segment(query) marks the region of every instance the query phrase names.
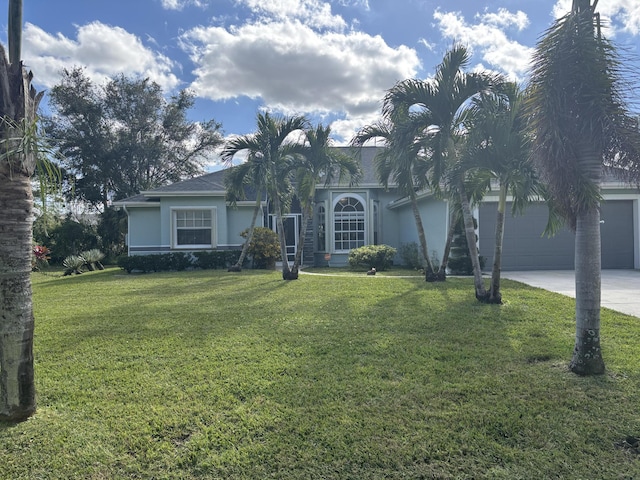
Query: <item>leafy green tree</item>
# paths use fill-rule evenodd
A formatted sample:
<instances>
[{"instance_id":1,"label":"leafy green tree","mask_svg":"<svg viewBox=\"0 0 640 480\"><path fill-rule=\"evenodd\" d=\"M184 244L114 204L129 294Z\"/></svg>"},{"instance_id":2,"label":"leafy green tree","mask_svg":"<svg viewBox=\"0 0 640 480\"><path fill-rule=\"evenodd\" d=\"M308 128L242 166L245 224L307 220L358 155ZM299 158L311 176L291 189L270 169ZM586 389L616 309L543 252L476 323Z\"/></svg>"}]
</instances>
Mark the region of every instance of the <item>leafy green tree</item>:
<instances>
[{"instance_id":1,"label":"leafy green tree","mask_svg":"<svg viewBox=\"0 0 640 480\"><path fill-rule=\"evenodd\" d=\"M258 113L257 118L257 129L255 133L233 138L224 147L222 157L225 161L229 161L240 152L248 152L247 163L254 164L232 172L227 184L232 186L232 198L240 195L249 178L254 181L258 191L264 186L275 211L283 265L283 279L290 280L297 276L291 272L287 256L284 226L282 217L284 209L291 197L291 177L293 173L295 156L302 153L303 145L300 138L293 138L296 133L303 134L309 123L304 116L274 117L268 113ZM257 199L253 222L255 226L256 211L260 207ZM252 242L249 235L246 242Z\"/></svg>"},{"instance_id":2,"label":"leafy green tree","mask_svg":"<svg viewBox=\"0 0 640 480\"><path fill-rule=\"evenodd\" d=\"M106 254L106 261L112 262L119 256L126 253L126 247L125 240L127 229L127 214L121 209L117 209L113 207L109 207L101 213L96 229L97 234L100 242L100 248L102 252Z\"/></svg>"},{"instance_id":3,"label":"leafy green tree","mask_svg":"<svg viewBox=\"0 0 640 480\"><path fill-rule=\"evenodd\" d=\"M62 81L50 91L50 105L55 114L45 119L46 130L55 141L62 155L67 184L66 193L68 197L80 199L105 210L112 200L119 200L138 193L200 174L205 160L223 142L219 124L212 120L202 123L187 121L186 114L195 101L192 93L181 91L166 101L159 85L147 79L135 80L122 75L114 77L104 86L96 86L79 67L63 71Z\"/></svg>"},{"instance_id":4,"label":"leafy green tree","mask_svg":"<svg viewBox=\"0 0 640 480\"><path fill-rule=\"evenodd\" d=\"M460 156L467 133L463 123L472 99L482 93L491 91L501 82L501 78L484 73L464 71L470 60L470 54L467 48L456 43L445 55L442 61L436 68L434 77L428 80L408 79L398 83L388 91L383 102L383 115L392 120L409 112L409 121L405 123L409 132L417 132L414 141L420 142L427 153L429 160L425 174L429 176L429 185L438 190L444 183L449 193L456 194L460 202L470 254L473 265L476 298L484 302L488 296L483 281L469 199L465 186L466 170L460 160Z\"/></svg>"},{"instance_id":5,"label":"leafy green tree","mask_svg":"<svg viewBox=\"0 0 640 480\"><path fill-rule=\"evenodd\" d=\"M491 180L497 181L499 194L496 216L496 223L494 257L488 303L502 303L502 295L500 287L502 250L506 208L508 194L512 195L512 213L521 213L530 197L540 194L536 172L531 161L525 120L522 109L524 96L516 83L508 82L496 93L481 95L475 98L467 122L469 132L467 144L464 154L469 170L476 170L480 176L485 175L485 183L482 187L485 191Z\"/></svg>"},{"instance_id":6,"label":"leafy green tree","mask_svg":"<svg viewBox=\"0 0 640 480\"><path fill-rule=\"evenodd\" d=\"M324 185L330 185L336 181L341 182L345 177L349 179L349 185L353 185L359 178L361 174L361 169L358 161L353 157L342 153L336 149L331 148L331 127L318 125L306 130L306 143L302 155L297 155L295 164L296 168L295 177L296 192L302 208L302 220L297 242L298 247L294 260L292 271L295 276L302 262L302 255L308 222L313 213L316 185L324 178Z\"/></svg>"},{"instance_id":7,"label":"leafy green tree","mask_svg":"<svg viewBox=\"0 0 640 480\"><path fill-rule=\"evenodd\" d=\"M43 243L51 250L51 262L60 265L66 257L73 255L79 255L81 252L92 249L99 248L99 239L97 233L96 226L85 222L81 222L68 213L61 222L49 232L47 241Z\"/></svg>"},{"instance_id":8,"label":"leafy green tree","mask_svg":"<svg viewBox=\"0 0 640 480\"><path fill-rule=\"evenodd\" d=\"M0 235L0 274L2 278L0 285L0 396L0 420L16 421L25 419L36 411L33 360L33 341L34 323L31 280L33 199L31 181L38 164L38 144L36 124L36 113L43 93L37 93L31 84L32 74L24 68L21 59L22 0L9 0L8 42L9 58L0 44L0 185L0 223L2 227Z\"/></svg>"},{"instance_id":9,"label":"leafy green tree","mask_svg":"<svg viewBox=\"0 0 640 480\"><path fill-rule=\"evenodd\" d=\"M616 49L602 34L598 15L590 0L574 0L571 12L553 23L538 43L534 54L532 71L528 92L528 115L533 136L533 153L541 175L555 207L575 233L576 330L575 345L570 367L573 372L582 375L602 374L605 369L600 340L601 257L600 250L600 187L604 167L620 174L635 174L637 180L640 164L640 145L637 119L630 116L625 105L625 79Z\"/></svg>"}]
</instances>

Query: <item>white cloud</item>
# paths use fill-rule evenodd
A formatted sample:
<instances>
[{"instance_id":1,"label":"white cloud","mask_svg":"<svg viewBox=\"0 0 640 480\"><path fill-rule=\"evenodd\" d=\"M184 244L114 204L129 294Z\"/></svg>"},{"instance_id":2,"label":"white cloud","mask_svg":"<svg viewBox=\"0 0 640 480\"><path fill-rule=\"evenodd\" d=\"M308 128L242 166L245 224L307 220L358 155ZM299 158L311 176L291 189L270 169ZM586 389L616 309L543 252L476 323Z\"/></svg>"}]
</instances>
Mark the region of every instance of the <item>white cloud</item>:
<instances>
[{"instance_id":1,"label":"white cloud","mask_svg":"<svg viewBox=\"0 0 640 480\"><path fill-rule=\"evenodd\" d=\"M256 13L267 19L285 21L296 19L313 28L339 30L346 28L347 24L341 16L332 14L331 4L318 0L236 0L240 3L244 4Z\"/></svg>"},{"instance_id":2,"label":"white cloud","mask_svg":"<svg viewBox=\"0 0 640 480\"><path fill-rule=\"evenodd\" d=\"M341 112L349 118L370 114L379 110L380 102L386 90L402 79L414 76L419 66L419 60L414 50L404 46L391 49L380 36L373 36L360 32L328 32L320 33L298 21L276 21L250 24L228 29L220 27L198 28L189 31L182 37L183 47L191 52L192 59L197 66L195 73L196 79L191 86L197 95L215 100L223 100L241 97L260 98L268 107L286 113L306 113Z\"/></svg>"},{"instance_id":3,"label":"white cloud","mask_svg":"<svg viewBox=\"0 0 640 480\"><path fill-rule=\"evenodd\" d=\"M23 38L23 56L25 63L34 73L34 82L49 88L58 83L62 69L77 66L86 68L87 75L93 80L99 82L118 74L147 77L156 82L167 92L176 88L180 83L178 79L171 71L175 65L169 58L145 47L139 38L119 27L109 26L99 22L94 22L77 28L77 40L70 39L61 34L53 35L30 23L26 23Z\"/></svg>"},{"instance_id":4,"label":"white cloud","mask_svg":"<svg viewBox=\"0 0 640 480\"><path fill-rule=\"evenodd\" d=\"M195 6L202 7L206 5L206 0L160 0L163 8L169 10L175 10L180 11L185 7L189 5L193 5Z\"/></svg>"},{"instance_id":5,"label":"white cloud","mask_svg":"<svg viewBox=\"0 0 640 480\"><path fill-rule=\"evenodd\" d=\"M499 8L496 13L491 13L487 10L482 14L477 14L476 16L482 24L492 25L498 28L507 28L514 26L520 31L528 27L530 23L528 17L524 12L520 11L513 13L510 12L504 8Z\"/></svg>"},{"instance_id":6,"label":"white cloud","mask_svg":"<svg viewBox=\"0 0 640 480\"><path fill-rule=\"evenodd\" d=\"M486 13L476 15L477 24L468 24L460 12L444 12L438 9L434 12L434 17L443 36L460 42L467 45L480 54L481 58L490 65L490 67L503 72L511 78L517 80L521 80L527 72L533 49L508 38L504 30L513 27L519 32L529 25L528 17L522 12L511 13L504 9L499 9L497 13Z\"/></svg>"},{"instance_id":7,"label":"white cloud","mask_svg":"<svg viewBox=\"0 0 640 480\"><path fill-rule=\"evenodd\" d=\"M611 29L607 32L608 36L614 36L619 32L623 32L635 36L640 34L640 0L608 0L597 3L596 11L600 13L606 26ZM554 5L553 14L555 18L559 18L570 12L572 5L572 0L560 0Z\"/></svg>"}]
</instances>

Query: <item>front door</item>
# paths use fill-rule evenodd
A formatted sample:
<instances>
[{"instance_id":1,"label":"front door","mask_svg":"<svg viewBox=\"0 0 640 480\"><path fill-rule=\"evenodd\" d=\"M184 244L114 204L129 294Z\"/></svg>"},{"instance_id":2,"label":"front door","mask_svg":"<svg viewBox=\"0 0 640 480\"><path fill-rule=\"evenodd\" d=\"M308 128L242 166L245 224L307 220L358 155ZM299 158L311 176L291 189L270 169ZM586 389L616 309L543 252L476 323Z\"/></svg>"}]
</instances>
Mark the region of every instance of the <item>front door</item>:
<instances>
[{"instance_id":1,"label":"front door","mask_svg":"<svg viewBox=\"0 0 640 480\"><path fill-rule=\"evenodd\" d=\"M297 243L300 221L300 214L283 215L283 222L285 233L285 237L287 257L288 261L294 262L297 249ZM277 233L277 223L275 215L270 215L270 228Z\"/></svg>"}]
</instances>

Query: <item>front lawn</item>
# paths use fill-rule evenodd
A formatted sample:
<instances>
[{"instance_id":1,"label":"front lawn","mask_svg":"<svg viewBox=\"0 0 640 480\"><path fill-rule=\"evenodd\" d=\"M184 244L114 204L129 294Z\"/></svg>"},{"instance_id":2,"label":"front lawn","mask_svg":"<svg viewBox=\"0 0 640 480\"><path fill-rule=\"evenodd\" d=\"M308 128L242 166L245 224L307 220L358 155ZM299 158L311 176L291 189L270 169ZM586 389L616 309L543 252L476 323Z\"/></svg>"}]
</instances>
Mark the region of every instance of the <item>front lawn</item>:
<instances>
[{"instance_id":1,"label":"front lawn","mask_svg":"<svg viewBox=\"0 0 640 480\"><path fill-rule=\"evenodd\" d=\"M517 479L640 478L640 455L633 439L640 437L639 399L640 381L640 319L604 310L602 334L607 375L584 379L568 372L574 332L572 299L504 280L504 306L482 305L474 300L471 279L450 278L445 284L428 284L421 278L301 275L298 281L284 282L278 272L244 271L240 274L212 271L133 275L110 269L71 277L33 275L36 322L35 354L39 409L34 417L20 424L0 424L0 479L128 478L183 479L377 479L458 478Z\"/></svg>"}]
</instances>

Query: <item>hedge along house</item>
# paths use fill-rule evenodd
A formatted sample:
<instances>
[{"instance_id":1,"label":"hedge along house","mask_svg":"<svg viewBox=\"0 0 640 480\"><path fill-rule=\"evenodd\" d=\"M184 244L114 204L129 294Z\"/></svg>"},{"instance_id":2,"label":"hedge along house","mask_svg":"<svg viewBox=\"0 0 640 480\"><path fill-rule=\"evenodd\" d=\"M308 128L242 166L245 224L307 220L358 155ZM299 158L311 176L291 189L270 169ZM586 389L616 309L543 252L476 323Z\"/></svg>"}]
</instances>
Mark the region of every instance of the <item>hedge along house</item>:
<instances>
[{"instance_id":1,"label":"hedge along house","mask_svg":"<svg viewBox=\"0 0 640 480\"><path fill-rule=\"evenodd\" d=\"M301 223L300 206L294 201L290 212L283 218L289 257L292 261L298 248L302 248L304 265L346 266L349 251L362 245L384 244L399 248L404 244L419 242L410 202L392 186L386 191L376 178L373 161L377 147L364 147L360 153L363 175L358 185L350 187L345 183L325 186L321 181L317 187L313 217L309 223L304 246L296 244ZM241 234L250 224L256 199L254 191L247 191L247 198L233 206L227 203L223 177L227 171L223 170L155 189L114 203L128 214L128 255L217 250L240 249L244 241ZM573 234L566 230L552 238L542 237L547 218L546 205L533 203L521 217L506 216L502 270L540 269L573 269ZM614 182L609 182L603 186L604 196L602 234L603 268L640 268L640 193ZM444 248L448 227L449 203L431 196L430 192L420 192L419 205L430 252L440 257ZM486 268L491 269L495 226L496 199L490 193L476 211L480 252L487 258ZM266 197L262 201L262 213L256 225L275 229L276 222Z\"/></svg>"}]
</instances>

